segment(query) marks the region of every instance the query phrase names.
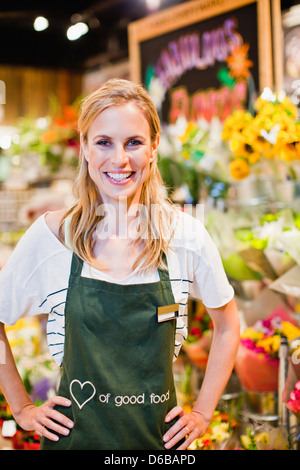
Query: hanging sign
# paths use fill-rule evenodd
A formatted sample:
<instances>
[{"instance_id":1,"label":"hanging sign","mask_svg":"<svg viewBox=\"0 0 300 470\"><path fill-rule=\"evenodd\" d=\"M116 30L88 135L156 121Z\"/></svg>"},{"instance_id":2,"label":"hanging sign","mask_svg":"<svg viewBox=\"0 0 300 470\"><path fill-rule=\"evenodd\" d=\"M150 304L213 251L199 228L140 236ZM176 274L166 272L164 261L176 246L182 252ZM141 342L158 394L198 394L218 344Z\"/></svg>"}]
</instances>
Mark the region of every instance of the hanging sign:
<instances>
[{"instance_id":1,"label":"hanging sign","mask_svg":"<svg viewBox=\"0 0 300 470\"><path fill-rule=\"evenodd\" d=\"M222 121L236 109L250 107L256 96L266 86L273 87L271 26L270 9L269 0L194 0L146 17L129 25L129 49L131 80L145 84L159 112L163 122L174 123L180 115L184 115L188 121L196 121L200 118L205 118L209 123L214 115Z\"/></svg>"}]
</instances>

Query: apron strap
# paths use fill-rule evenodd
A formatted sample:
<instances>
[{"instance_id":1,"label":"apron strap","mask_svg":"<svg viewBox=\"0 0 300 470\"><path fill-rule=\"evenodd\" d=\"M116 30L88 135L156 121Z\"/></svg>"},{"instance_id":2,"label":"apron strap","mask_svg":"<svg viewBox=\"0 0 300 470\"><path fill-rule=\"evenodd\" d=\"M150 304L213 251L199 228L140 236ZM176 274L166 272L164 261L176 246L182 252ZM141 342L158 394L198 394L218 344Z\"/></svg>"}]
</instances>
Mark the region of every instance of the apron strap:
<instances>
[{"instance_id":1,"label":"apron strap","mask_svg":"<svg viewBox=\"0 0 300 470\"><path fill-rule=\"evenodd\" d=\"M78 255L73 252L72 256L71 271L71 275L78 277L82 276L81 275L83 265L83 261Z\"/></svg>"},{"instance_id":2,"label":"apron strap","mask_svg":"<svg viewBox=\"0 0 300 470\"><path fill-rule=\"evenodd\" d=\"M167 269L166 270L160 269L158 269L159 275L161 281L170 281L169 274L167 258L165 252L163 255L163 261L167 267Z\"/></svg>"},{"instance_id":3,"label":"apron strap","mask_svg":"<svg viewBox=\"0 0 300 470\"><path fill-rule=\"evenodd\" d=\"M71 273L74 276L80 276L82 271L83 265L83 260L74 253L71 247L69 240L69 234L70 228L71 216L68 216L65 220L65 244L70 251L72 252Z\"/></svg>"}]
</instances>

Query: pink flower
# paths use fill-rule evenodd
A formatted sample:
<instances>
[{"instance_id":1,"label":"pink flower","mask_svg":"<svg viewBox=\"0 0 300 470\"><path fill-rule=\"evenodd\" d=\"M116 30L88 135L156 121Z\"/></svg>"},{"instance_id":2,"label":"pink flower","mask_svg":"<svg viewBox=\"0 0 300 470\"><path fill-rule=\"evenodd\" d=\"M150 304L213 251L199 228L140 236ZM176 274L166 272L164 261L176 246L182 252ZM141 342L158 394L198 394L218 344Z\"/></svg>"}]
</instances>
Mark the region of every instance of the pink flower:
<instances>
[{"instance_id":1,"label":"pink flower","mask_svg":"<svg viewBox=\"0 0 300 470\"><path fill-rule=\"evenodd\" d=\"M242 337L241 342L245 348L249 349L258 353L265 353L265 350L261 347L257 347L255 341L249 338L243 338Z\"/></svg>"},{"instance_id":2,"label":"pink flower","mask_svg":"<svg viewBox=\"0 0 300 470\"><path fill-rule=\"evenodd\" d=\"M286 405L289 410L297 414L300 413L300 379L296 384L294 389L290 394L290 398L287 403L287 405Z\"/></svg>"}]
</instances>

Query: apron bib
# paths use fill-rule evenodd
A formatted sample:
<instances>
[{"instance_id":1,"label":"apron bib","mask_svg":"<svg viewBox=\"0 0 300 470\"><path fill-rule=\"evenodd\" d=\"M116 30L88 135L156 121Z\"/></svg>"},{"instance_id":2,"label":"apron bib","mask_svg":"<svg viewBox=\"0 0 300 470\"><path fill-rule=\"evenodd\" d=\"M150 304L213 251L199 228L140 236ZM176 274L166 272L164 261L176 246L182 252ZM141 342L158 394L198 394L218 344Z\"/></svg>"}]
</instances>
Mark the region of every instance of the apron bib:
<instances>
[{"instance_id":1,"label":"apron bib","mask_svg":"<svg viewBox=\"0 0 300 470\"><path fill-rule=\"evenodd\" d=\"M157 318L157 307L175 304L168 271L159 271L160 278L158 282L133 285L121 285L81 276L83 261L73 253L65 313L65 344L61 378L58 394L72 400L72 407L56 406L57 410L66 415L74 422L74 426L67 437L61 435L58 443L42 437L41 449L46 450L93 450L164 450L163 435L174 422L165 423L165 416L176 404L176 397L172 369L176 321L174 319L158 323Z\"/></svg>"}]
</instances>

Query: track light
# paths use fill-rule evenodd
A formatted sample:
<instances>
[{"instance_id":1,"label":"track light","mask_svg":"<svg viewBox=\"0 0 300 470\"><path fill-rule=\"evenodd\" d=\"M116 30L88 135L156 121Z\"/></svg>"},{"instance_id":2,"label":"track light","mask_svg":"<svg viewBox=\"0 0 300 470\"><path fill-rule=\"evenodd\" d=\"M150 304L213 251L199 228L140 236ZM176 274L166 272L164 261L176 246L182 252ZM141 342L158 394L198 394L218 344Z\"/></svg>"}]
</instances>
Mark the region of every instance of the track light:
<instances>
[{"instance_id":1,"label":"track light","mask_svg":"<svg viewBox=\"0 0 300 470\"><path fill-rule=\"evenodd\" d=\"M49 24L48 19L44 17L40 16L38 17L36 17L34 22L33 26L36 31L42 31L48 28Z\"/></svg>"},{"instance_id":2,"label":"track light","mask_svg":"<svg viewBox=\"0 0 300 470\"><path fill-rule=\"evenodd\" d=\"M89 30L89 28L87 24L82 22L79 22L69 27L67 31L67 38L71 41L79 39L82 35L86 34Z\"/></svg>"}]
</instances>

